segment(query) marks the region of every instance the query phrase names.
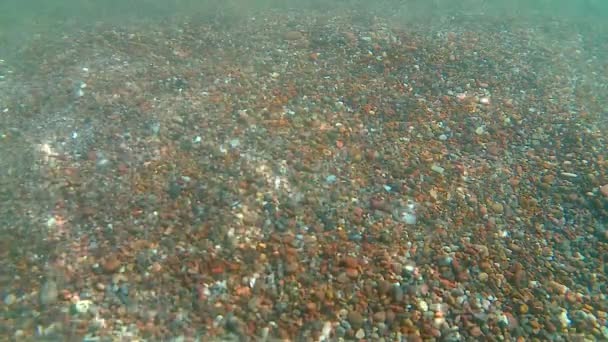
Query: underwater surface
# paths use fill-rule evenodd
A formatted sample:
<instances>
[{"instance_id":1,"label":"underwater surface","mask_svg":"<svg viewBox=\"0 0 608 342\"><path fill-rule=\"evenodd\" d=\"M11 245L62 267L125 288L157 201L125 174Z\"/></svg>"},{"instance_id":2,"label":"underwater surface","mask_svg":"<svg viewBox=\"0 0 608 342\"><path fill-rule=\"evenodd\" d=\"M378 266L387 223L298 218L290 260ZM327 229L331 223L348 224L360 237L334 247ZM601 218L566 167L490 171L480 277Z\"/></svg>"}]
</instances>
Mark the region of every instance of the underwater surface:
<instances>
[{"instance_id":1,"label":"underwater surface","mask_svg":"<svg viewBox=\"0 0 608 342\"><path fill-rule=\"evenodd\" d=\"M600 1L417 1L256 1L32 1L0 3L0 340L28 341L608 341L608 148L608 54L607 5Z\"/></svg>"}]
</instances>

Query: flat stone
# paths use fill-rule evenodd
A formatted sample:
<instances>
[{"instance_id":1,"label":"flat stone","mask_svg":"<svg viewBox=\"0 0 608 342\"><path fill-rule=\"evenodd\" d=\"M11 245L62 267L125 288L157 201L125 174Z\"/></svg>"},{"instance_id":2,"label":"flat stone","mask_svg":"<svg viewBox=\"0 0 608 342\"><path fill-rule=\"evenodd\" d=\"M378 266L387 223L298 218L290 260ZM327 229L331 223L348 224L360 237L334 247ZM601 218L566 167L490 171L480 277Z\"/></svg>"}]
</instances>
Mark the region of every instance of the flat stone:
<instances>
[{"instance_id":1,"label":"flat stone","mask_svg":"<svg viewBox=\"0 0 608 342\"><path fill-rule=\"evenodd\" d=\"M502 214L504 209L503 205L500 203L494 202L492 205L492 209L495 213L500 214Z\"/></svg>"},{"instance_id":2,"label":"flat stone","mask_svg":"<svg viewBox=\"0 0 608 342\"><path fill-rule=\"evenodd\" d=\"M58 290L56 282L51 280L47 280L41 287L39 295L40 305L48 305L52 304L56 302L58 298Z\"/></svg>"},{"instance_id":3,"label":"flat stone","mask_svg":"<svg viewBox=\"0 0 608 342\"><path fill-rule=\"evenodd\" d=\"M9 294L5 296L4 300L4 304L8 306L12 305L16 300L17 298L14 294L10 293Z\"/></svg>"},{"instance_id":4,"label":"flat stone","mask_svg":"<svg viewBox=\"0 0 608 342\"><path fill-rule=\"evenodd\" d=\"M608 197L608 184L606 184L600 187L600 192L604 197Z\"/></svg>"},{"instance_id":5,"label":"flat stone","mask_svg":"<svg viewBox=\"0 0 608 342\"><path fill-rule=\"evenodd\" d=\"M298 40L302 38L303 38L303 34L301 32L297 31L289 31L284 34L284 38L291 41Z\"/></svg>"},{"instance_id":6,"label":"flat stone","mask_svg":"<svg viewBox=\"0 0 608 342\"><path fill-rule=\"evenodd\" d=\"M349 279L348 275L344 272L343 272L337 276L336 281L339 283L345 283L349 281Z\"/></svg>"},{"instance_id":7,"label":"flat stone","mask_svg":"<svg viewBox=\"0 0 608 342\"><path fill-rule=\"evenodd\" d=\"M348 322L350 323L352 327L356 329L361 327L363 324L363 319L364 321L362 314L357 311L353 310L348 313L347 318Z\"/></svg>"},{"instance_id":8,"label":"flat stone","mask_svg":"<svg viewBox=\"0 0 608 342\"><path fill-rule=\"evenodd\" d=\"M379 323L384 323L386 319L386 312L384 311L379 311L375 313L374 314L373 316L374 322Z\"/></svg>"},{"instance_id":9,"label":"flat stone","mask_svg":"<svg viewBox=\"0 0 608 342\"><path fill-rule=\"evenodd\" d=\"M356 258L350 257L345 257L342 261L344 265L348 268L355 268L358 266L358 262Z\"/></svg>"}]
</instances>

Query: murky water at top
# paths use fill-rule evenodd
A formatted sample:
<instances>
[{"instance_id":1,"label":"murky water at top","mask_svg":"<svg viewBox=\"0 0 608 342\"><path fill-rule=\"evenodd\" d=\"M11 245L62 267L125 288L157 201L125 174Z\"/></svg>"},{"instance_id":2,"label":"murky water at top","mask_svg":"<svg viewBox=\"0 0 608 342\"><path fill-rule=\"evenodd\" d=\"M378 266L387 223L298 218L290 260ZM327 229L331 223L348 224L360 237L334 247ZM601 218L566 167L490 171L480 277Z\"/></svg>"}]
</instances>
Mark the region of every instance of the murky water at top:
<instances>
[{"instance_id":1,"label":"murky water at top","mask_svg":"<svg viewBox=\"0 0 608 342\"><path fill-rule=\"evenodd\" d=\"M249 2L119 1L2 2L0 10L0 333L3 341L331 341L608 340L605 257L608 245L607 78L606 5L599 1L419 1Z\"/></svg>"}]
</instances>

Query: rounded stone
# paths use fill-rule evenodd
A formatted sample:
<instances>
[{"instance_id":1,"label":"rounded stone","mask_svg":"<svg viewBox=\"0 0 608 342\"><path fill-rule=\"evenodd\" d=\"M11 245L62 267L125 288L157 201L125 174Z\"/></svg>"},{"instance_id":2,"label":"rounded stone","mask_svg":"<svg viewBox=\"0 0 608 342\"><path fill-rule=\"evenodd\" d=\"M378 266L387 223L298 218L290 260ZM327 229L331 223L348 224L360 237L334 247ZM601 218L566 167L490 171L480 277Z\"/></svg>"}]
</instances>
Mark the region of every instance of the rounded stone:
<instances>
[{"instance_id":1,"label":"rounded stone","mask_svg":"<svg viewBox=\"0 0 608 342\"><path fill-rule=\"evenodd\" d=\"M116 256L110 256L103 262L102 267L103 271L107 273L114 273L120 269L121 265L121 263Z\"/></svg>"},{"instance_id":2,"label":"rounded stone","mask_svg":"<svg viewBox=\"0 0 608 342\"><path fill-rule=\"evenodd\" d=\"M355 329L356 329L360 328L363 324L364 319L361 313L355 310L351 310L347 315L347 319L351 326Z\"/></svg>"},{"instance_id":3,"label":"rounded stone","mask_svg":"<svg viewBox=\"0 0 608 342\"><path fill-rule=\"evenodd\" d=\"M386 312L384 311L379 311L375 313L374 314L373 316L374 322L379 323L384 323L386 319Z\"/></svg>"}]
</instances>

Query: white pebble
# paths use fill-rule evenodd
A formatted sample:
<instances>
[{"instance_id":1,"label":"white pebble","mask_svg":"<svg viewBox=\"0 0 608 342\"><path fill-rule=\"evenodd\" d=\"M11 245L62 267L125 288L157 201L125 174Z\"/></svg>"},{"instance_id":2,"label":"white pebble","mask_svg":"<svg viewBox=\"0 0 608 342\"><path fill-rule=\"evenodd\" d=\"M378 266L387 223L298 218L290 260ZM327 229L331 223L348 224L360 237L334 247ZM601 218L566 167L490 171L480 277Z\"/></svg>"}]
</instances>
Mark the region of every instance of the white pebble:
<instances>
[{"instance_id":1,"label":"white pebble","mask_svg":"<svg viewBox=\"0 0 608 342\"><path fill-rule=\"evenodd\" d=\"M400 216L401 221L402 221L409 225L413 225L416 224L417 220L416 214L410 211L405 211L401 213L401 218Z\"/></svg>"},{"instance_id":2,"label":"white pebble","mask_svg":"<svg viewBox=\"0 0 608 342\"><path fill-rule=\"evenodd\" d=\"M418 302L418 308L423 312L427 312L429 309L428 303L425 301L421 299Z\"/></svg>"},{"instance_id":3,"label":"white pebble","mask_svg":"<svg viewBox=\"0 0 608 342\"><path fill-rule=\"evenodd\" d=\"M365 336L365 332L361 327L357 332L355 336L358 339L363 339Z\"/></svg>"},{"instance_id":4,"label":"white pebble","mask_svg":"<svg viewBox=\"0 0 608 342\"><path fill-rule=\"evenodd\" d=\"M575 178L579 176L578 175L573 173L566 172L562 172L561 175L565 177L571 178Z\"/></svg>"},{"instance_id":5,"label":"white pebble","mask_svg":"<svg viewBox=\"0 0 608 342\"><path fill-rule=\"evenodd\" d=\"M323 326L321 333L321 337L320 335L319 340L321 342L330 340L331 333L333 329L332 324L330 321L326 321Z\"/></svg>"},{"instance_id":6,"label":"white pebble","mask_svg":"<svg viewBox=\"0 0 608 342\"><path fill-rule=\"evenodd\" d=\"M88 300L78 300L74 305L74 309L79 313L85 313L89 311L91 304L92 306L92 301Z\"/></svg>"}]
</instances>

